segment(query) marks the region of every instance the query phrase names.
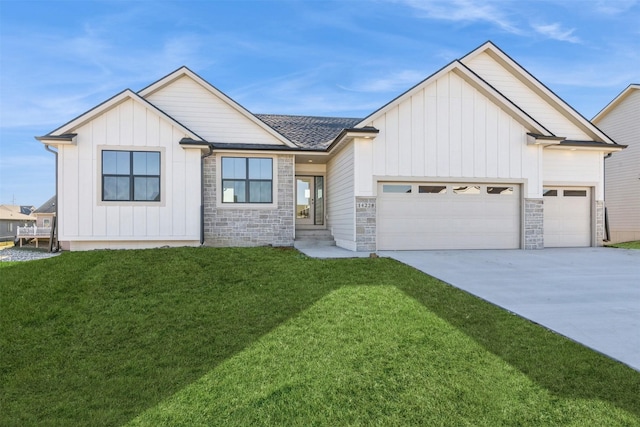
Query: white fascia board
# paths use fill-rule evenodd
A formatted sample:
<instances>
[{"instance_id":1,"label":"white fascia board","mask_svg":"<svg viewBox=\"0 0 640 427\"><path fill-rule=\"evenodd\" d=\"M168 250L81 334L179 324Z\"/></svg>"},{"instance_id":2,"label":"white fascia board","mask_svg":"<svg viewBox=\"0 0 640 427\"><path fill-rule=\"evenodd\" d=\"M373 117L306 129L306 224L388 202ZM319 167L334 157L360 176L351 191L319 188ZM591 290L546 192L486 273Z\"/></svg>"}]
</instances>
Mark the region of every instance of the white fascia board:
<instances>
[{"instance_id":1,"label":"white fascia board","mask_svg":"<svg viewBox=\"0 0 640 427\"><path fill-rule=\"evenodd\" d=\"M593 124L581 115L573 108L538 80L530 73L491 42L487 42L461 59L462 63L468 62L474 57L484 52L500 63L505 69L530 88L575 125L595 139L611 144L616 143Z\"/></svg>"},{"instance_id":2,"label":"white fascia board","mask_svg":"<svg viewBox=\"0 0 640 427\"><path fill-rule=\"evenodd\" d=\"M451 70L456 74L505 111L512 117L531 132L537 133L548 136L554 135L541 124L523 110L512 101L505 96L490 85L465 65L458 61L459 66Z\"/></svg>"},{"instance_id":3,"label":"white fascia board","mask_svg":"<svg viewBox=\"0 0 640 427\"><path fill-rule=\"evenodd\" d=\"M195 140L202 140L202 138L168 115L129 89L128 88L104 102L53 131L41 138L46 138L50 136L61 136L72 132L86 123L92 120L99 115L114 108L127 100L131 100L145 108L153 110L157 114L182 130L184 134Z\"/></svg>"},{"instance_id":4,"label":"white fascia board","mask_svg":"<svg viewBox=\"0 0 640 427\"><path fill-rule=\"evenodd\" d=\"M569 145L556 144L543 147L546 149L554 150L575 151L597 151L605 153L609 153L622 151L626 146L617 145L611 144L595 146L575 146Z\"/></svg>"},{"instance_id":5,"label":"white fascia board","mask_svg":"<svg viewBox=\"0 0 640 427\"><path fill-rule=\"evenodd\" d=\"M561 142L567 138L561 137L549 136L539 135L527 134L527 145L536 145L545 147L553 145L557 145L561 143Z\"/></svg>"},{"instance_id":6,"label":"white fascia board","mask_svg":"<svg viewBox=\"0 0 640 427\"><path fill-rule=\"evenodd\" d=\"M61 146L72 146L77 145L77 134L71 134L67 137L66 135L59 136L57 137L49 135L40 137L36 137L37 140L45 145L54 146L56 147Z\"/></svg>"},{"instance_id":7,"label":"white fascia board","mask_svg":"<svg viewBox=\"0 0 640 427\"><path fill-rule=\"evenodd\" d=\"M354 126L356 128L365 126L370 123L371 123L404 101L412 96L417 92L421 90L425 87L450 71L456 66L457 61L453 61L433 74L429 76L406 91L390 101L386 104L366 117L360 122Z\"/></svg>"},{"instance_id":8,"label":"white fascia board","mask_svg":"<svg viewBox=\"0 0 640 427\"><path fill-rule=\"evenodd\" d=\"M591 121L596 124L606 116L618 105L628 96L635 90L640 90L640 84L631 84L626 88L608 104L598 113L594 117Z\"/></svg>"},{"instance_id":9,"label":"white fascia board","mask_svg":"<svg viewBox=\"0 0 640 427\"><path fill-rule=\"evenodd\" d=\"M446 74L452 72L463 79L506 112L531 132L542 134L551 135L550 131L545 128L522 110L515 104L482 79L457 59L413 87L384 106L366 118L355 126L358 127L371 123L416 93Z\"/></svg>"},{"instance_id":10,"label":"white fascia board","mask_svg":"<svg viewBox=\"0 0 640 427\"><path fill-rule=\"evenodd\" d=\"M295 149L297 146L265 123L237 102L228 96L185 66L177 70L138 92L141 97L146 98L181 77L186 76L190 78L217 97L221 99L231 107L260 127L284 144Z\"/></svg>"}]
</instances>

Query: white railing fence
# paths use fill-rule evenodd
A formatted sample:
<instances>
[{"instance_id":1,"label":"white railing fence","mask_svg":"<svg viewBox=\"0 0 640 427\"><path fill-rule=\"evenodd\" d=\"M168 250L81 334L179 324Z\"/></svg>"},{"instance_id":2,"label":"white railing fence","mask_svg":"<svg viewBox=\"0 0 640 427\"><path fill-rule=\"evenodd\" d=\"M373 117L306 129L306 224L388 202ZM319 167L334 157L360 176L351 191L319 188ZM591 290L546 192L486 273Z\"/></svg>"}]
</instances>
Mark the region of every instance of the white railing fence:
<instances>
[{"instance_id":1,"label":"white railing fence","mask_svg":"<svg viewBox=\"0 0 640 427\"><path fill-rule=\"evenodd\" d=\"M28 227L17 227L17 237L49 237L51 233L51 227L44 227L30 226L32 227L26 226Z\"/></svg>"}]
</instances>

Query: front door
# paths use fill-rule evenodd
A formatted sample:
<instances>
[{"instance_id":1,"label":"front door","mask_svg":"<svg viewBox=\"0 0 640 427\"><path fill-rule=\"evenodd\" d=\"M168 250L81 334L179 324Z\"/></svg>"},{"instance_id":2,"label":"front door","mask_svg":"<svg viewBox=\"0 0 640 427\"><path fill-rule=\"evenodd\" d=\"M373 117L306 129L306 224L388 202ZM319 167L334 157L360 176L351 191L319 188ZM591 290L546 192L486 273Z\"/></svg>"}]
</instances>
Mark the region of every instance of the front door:
<instances>
[{"instance_id":1,"label":"front door","mask_svg":"<svg viewBox=\"0 0 640 427\"><path fill-rule=\"evenodd\" d=\"M324 225L324 177L320 176L296 176L296 225Z\"/></svg>"}]
</instances>

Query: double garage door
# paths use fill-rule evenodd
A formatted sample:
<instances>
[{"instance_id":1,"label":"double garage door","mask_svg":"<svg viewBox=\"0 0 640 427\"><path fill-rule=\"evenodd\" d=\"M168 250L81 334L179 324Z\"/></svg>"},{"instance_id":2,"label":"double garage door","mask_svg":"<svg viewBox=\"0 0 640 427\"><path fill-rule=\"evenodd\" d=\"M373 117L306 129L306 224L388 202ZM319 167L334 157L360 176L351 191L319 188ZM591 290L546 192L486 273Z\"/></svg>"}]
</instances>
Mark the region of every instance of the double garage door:
<instances>
[{"instance_id":1,"label":"double garage door","mask_svg":"<svg viewBox=\"0 0 640 427\"><path fill-rule=\"evenodd\" d=\"M516 249L521 247L521 188L518 184L438 183L380 183L378 189L378 250L467 249ZM544 237L545 247L568 247L591 246L591 200L589 188L563 187L544 187Z\"/></svg>"},{"instance_id":2,"label":"double garage door","mask_svg":"<svg viewBox=\"0 0 640 427\"><path fill-rule=\"evenodd\" d=\"M443 183L380 183L378 189L378 249L384 250L461 249L513 249L520 248L521 220L520 186L511 184Z\"/></svg>"}]
</instances>

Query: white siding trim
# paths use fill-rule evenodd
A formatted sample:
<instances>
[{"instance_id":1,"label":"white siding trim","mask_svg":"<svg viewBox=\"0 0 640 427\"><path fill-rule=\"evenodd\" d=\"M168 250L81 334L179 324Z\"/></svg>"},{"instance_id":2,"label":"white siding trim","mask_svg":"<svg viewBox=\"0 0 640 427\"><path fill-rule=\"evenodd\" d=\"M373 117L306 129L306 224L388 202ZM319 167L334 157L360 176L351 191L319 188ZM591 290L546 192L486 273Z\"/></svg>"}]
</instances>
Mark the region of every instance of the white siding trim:
<instances>
[{"instance_id":1,"label":"white siding trim","mask_svg":"<svg viewBox=\"0 0 640 427\"><path fill-rule=\"evenodd\" d=\"M351 143L346 146L330 160L327 166L327 192L326 199L327 225L335 240L337 245L354 251L356 246L355 235L355 196L354 189L355 185L354 178L354 144Z\"/></svg>"}]
</instances>

